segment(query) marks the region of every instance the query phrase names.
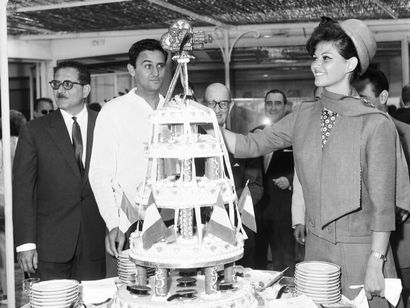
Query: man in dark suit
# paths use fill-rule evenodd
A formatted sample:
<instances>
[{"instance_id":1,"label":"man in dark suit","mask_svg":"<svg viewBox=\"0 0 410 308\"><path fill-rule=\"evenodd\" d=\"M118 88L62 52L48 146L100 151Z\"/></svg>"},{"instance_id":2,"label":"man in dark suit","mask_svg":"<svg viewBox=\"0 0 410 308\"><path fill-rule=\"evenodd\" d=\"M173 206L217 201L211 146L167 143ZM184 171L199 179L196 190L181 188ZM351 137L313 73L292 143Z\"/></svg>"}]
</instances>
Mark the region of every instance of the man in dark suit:
<instances>
[{"instance_id":1,"label":"man in dark suit","mask_svg":"<svg viewBox=\"0 0 410 308\"><path fill-rule=\"evenodd\" d=\"M263 193L263 188L261 166L260 158L238 159L234 158L232 154L228 153L233 174L233 180L238 197L240 196L247 182L251 195L253 204L257 204L261 198ZM208 86L205 91L204 100L205 105L212 109L215 113L219 126L224 127L230 111L233 106L233 102L231 98L230 90L225 85L218 83L213 83ZM244 245L244 255L242 259L236 262L236 264L248 267L254 267L254 261L255 233L244 225L245 231L248 237Z\"/></svg>"},{"instance_id":2,"label":"man in dark suit","mask_svg":"<svg viewBox=\"0 0 410 308\"><path fill-rule=\"evenodd\" d=\"M393 117L398 120L404 122L408 124L410 124L410 83L407 83L407 84L403 86L401 95L402 103L399 109L398 109L393 113Z\"/></svg>"},{"instance_id":3,"label":"man in dark suit","mask_svg":"<svg viewBox=\"0 0 410 308\"><path fill-rule=\"evenodd\" d=\"M62 278L69 278L81 280L100 279L105 277L105 249L104 245L105 225L101 217L88 180L88 173L93 137L93 132L97 113L85 107L85 101L90 91L90 74L84 66L76 62L60 62L54 71L54 80L50 82L58 108L55 112L30 122L22 128L16 151L13 168L13 218L18 262L24 271L33 274L43 280Z\"/></svg>"},{"instance_id":4,"label":"man in dark suit","mask_svg":"<svg viewBox=\"0 0 410 308\"><path fill-rule=\"evenodd\" d=\"M404 307L410 307L410 225L409 212L396 208L396 230L391 233L390 240L391 245L395 259L396 267L398 274L402 281L403 288L402 295L404 302ZM388 80L384 73L380 70L370 68L356 80L354 86L360 95L376 108L387 113L388 112L389 84ZM399 110L397 119L393 119L400 138L401 143L409 169L410 167L410 124L410 109L407 107ZM410 83L403 88L402 95L403 103L410 105Z\"/></svg>"},{"instance_id":5,"label":"man in dark suit","mask_svg":"<svg viewBox=\"0 0 410 308\"><path fill-rule=\"evenodd\" d=\"M267 269L267 252L270 245L273 266L273 270L281 271L288 267L291 269L286 273L291 276L293 274L295 262L295 243L293 235L291 216L291 205L292 195L291 184L293 180L294 168L293 155L291 147L268 154L263 157L263 167L264 175L263 179L264 187L264 194L260 203L257 207L258 211L256 211L258 232L256 238L256 247L255 251L256 259L256 268L261 269ZM275 89L268 92L265 96L265 114L272 125L282 119L287 114L287 98L283 92ZM264 127L260 127L256 129L261 129Z\"/></svg>"}]
</instances>

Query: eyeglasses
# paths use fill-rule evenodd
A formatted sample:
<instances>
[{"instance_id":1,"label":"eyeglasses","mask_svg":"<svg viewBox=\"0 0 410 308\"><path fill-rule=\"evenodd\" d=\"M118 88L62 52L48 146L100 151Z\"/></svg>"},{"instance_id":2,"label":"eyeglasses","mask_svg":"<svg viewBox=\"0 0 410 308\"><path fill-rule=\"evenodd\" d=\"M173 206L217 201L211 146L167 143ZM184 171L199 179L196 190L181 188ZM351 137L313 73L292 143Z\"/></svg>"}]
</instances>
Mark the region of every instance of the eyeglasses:
<instances>
[{"instance_id":1,"label":"eyeglasses","mask_svg":"<svg viewBox=\"0 0 410 308\"><path fill-rule=\"evenodd\" d=\"M53 112L55 110L41 110L41 112L40 110L41 114L45 115Z\"/></svg>"},{"instance_id":2,"label":"eyeglasses","mask_svg":"<svg viewBox=\"0 0 410 308\"><path fill-rule=\"evenodd\" d=\"M215 108L217 104L218 105L220 109L228 109L229 105L232 102L228 100L223 100L218 102L213 100L207 102L208 107L213 108Z\"/></svg>"},{"instance_id":3,"label":"eyeglasses","mask_svg":"<svg viewBox=\"0 0 410 308\"><path fill-rule=\"evenodd\" d=\"M83 85L85 85L81 83L68 80L61 81L55 80L53 80L49 82L49 83L53 90L57 90L60 88L61 84L65 90L70 90L73 88L74 84Z\"/></svg>"}]
</instances>

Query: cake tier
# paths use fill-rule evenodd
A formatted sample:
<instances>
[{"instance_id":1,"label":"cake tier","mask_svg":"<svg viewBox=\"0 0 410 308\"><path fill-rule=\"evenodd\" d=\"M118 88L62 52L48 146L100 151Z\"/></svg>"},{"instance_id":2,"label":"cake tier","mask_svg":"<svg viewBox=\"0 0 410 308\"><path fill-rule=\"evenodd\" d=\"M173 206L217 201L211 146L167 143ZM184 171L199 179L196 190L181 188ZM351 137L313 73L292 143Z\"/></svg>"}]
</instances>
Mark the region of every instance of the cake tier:
<instances>
[{"instance_id":1,"label":"cake tier","mask_svg":"<svg viewBox=\"0 0 410 308\"><path fill-rule=\"evenodd\" d=\"M199 105L197 103L193 105L195 106L190 105L186 106L182 104L177 106L175 105L158 110L156 110L151 114L150 118L153 124L166 124L201 123L212 123L213 119L212 110L204 107L201 108L195 107Z\"/></svg>"},{"instance_id":2,"label":"cake tier","mask_svg":"<svg viewBox=\"0 0 410 308\"><path fill-rule=\"evenodd\" d=\"M183 159L199 157L217 157L222 155L222 150L221 146L214 137L208 135L193 134L189 135L183 135L161 142L155 143L150 145L147 151L147 157L168 158L176 158Z\"/></svg>"},{"instance_id":3,"label":"cake tier","mask_svg":"<svg viewBox=\"0 0 410 308\"><path fill-rule=\"evenodd\" d=\"M244 242L242 234L237 232L236 236L237 240L236 246L230 244L211 234L207 234L201 244L196 236L189 240L178 237L177 241L172 243L162 242L155 243L150 249L144 249L141 237L135 233L131 234L130 239L130 251L129 255L131 260L137 264L142 266L166 268L199 268L219 265L233 262L243 257L243 246Z\"/></svg>"},{"instance_id":4,"label":"cake tier","mask_svg":"<svg viewBox=\"0 0 410 308\"><path fill-rule=\"evenodd\" d=\"M246 280L238 277L238 281L234 283L234 290L218 291L214 294L208 296L205 292L205 279L204 275L198 275L195 288L198 292L194 298L175 299L168 302L167 299L170 295L175 294L177 290L182 290L183 288L177 286L176 280L179 276L173 276L168 280L170 283L169 291L166 297L158 297L154 295L155 284L153 276L149 280L149 285L151 289L150 295L141 296L132 294L126 290L125 286L118 290L113 299L111 308L144 308L167 307L184 307L207 308L248 308L257 307L257 301L254 296L254 290L250 283Z\"/></svg>"},{"instance_id":5,"label":"cake tier","mask_svg":"<svg viewBox=\"0 0 410 308\"><path fill-rule=\"evenodd\" d=\"M219 193L221 191L224 203L234 202L236 199L236 195L233 190L233 185L232 181L226 178L224 179L210 180L205 177L197 177L197 183L178 181L167 179L161 180L153 184L153 196L157 207L170 208L175 208L179 209L184 208L192 208L198 206L212 206L216 204Z\"/></svg>"}]
</instances>

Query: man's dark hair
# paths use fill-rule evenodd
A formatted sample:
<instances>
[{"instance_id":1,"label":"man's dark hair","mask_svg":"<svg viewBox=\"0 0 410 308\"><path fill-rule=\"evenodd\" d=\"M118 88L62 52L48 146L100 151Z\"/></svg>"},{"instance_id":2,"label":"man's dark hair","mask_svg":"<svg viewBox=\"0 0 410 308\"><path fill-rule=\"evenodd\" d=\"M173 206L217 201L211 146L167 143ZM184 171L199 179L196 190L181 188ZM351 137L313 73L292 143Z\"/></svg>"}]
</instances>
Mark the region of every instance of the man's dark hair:
<instances>
[{"instance_id":1,"label":"man's dark hair","mask_svg":"<svg viewBox=\"0 0 410 308\"><path fill-rule=\"evenodd\" d=\"M102 107L101 104L97 103L99 102L93 102L95 103L90 103L88 106L89 109L99 112L100 111Z\"/></svg>"},{"instance_id":2,"label":"man's dark hair","mask_svg":"<svg viewBox=\"0 0 410 308\"><path fill-rule=\"evenodd\" d=\"M53 106L53 102L50 98L44 97L39 97L41 98L37 98L34 102L34 110L38 111L38 106L41 101L47 102L48 103L52 106Z\"/></svg>"},{"instance_id":3,"label":"man's dark hair","mask_svg":"<svg viewBox=\"0 0 410 308\"><path fill-rule=\"evenodd\" d=\"M281 94L284 100L284 103L286 106L287 102L287 98L285 94L281 90L275 89L271 89L273 90L269 90L265 95L264 100L266 103L266 99L268 95L273 93L277 93Z\"/></svg>"},{"instance_id":4,"label":"man's dark hair","mask_svg":"<svg viewBox=\"0 0 410 308\"><path fill-rule=\"evenodd\" d=\"M153 51L157 50L163 53L166 62L167 58L167 53L162 47L159 41L154 39L145 39L137 42L133 44L129 50L128 54L129 58L129 64L135 67L137 58L140 53L146 50Z\"/></svg>"},{"instance_id":5,"label":"man's dark hair","mask_svg":"<svg viewBox=\"0 0 410 308\"><path fill-rule=\"evenodd\" d=\"M389 83L387 78L384 73L380 70L369 68L366 72L357 79L357 83L364 85L363 82L367 81L371 83L372 84L374 93L376 97L380 95L382 91L386 90L389 91Z\"/></svg>"},{"instance_id":6,"label":"man's dark hair","mask_svg":"<svg viewBox=\"0 0 410 308\"><path fill-rule=\"evenodd\" d=\"M410 106L410 83L407 83L402 89L402 99L403 103L407 106Z\"/></svg>"},{"instance_id":7,"label":"man's dark hair","mask_svg":"<svg viewBox=\"0 0 410 308\"><path fill-rule=\"evenodd\" d=\"M54 75L59 69L68 68L72 68L77 70L78 72L78 79L81 84L90 84L91 80L90 73L85 65L75 61L63 61L58 63L56 67L54 69Z\"/></svg>"}]
</instances>

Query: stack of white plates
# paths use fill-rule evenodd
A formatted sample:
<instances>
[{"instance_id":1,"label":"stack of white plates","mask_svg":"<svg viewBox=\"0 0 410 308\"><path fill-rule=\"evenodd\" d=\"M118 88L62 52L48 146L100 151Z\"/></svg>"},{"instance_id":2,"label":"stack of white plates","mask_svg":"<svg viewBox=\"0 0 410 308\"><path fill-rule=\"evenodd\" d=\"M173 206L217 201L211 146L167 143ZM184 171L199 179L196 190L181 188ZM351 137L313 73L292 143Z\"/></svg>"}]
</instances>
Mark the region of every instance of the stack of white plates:
<instances>
[{"instance_id":1,"label":"stack of white plates","mask_svg":"<svg viewBox=\"0 0 410 308\"><path fill-rule=\"evenodd\" d=\"M45 307L70 307L72 303L77 301L79 296L79 282L75 280L64 280L51 280L39 282L32 285L30 295L30 307L36 308Z\"/></svg>"},{"instance_id":2,"label":"stack of white plates","mask_svg":"<svg viewBox=\"0 0 410 308\"><path fill-rule=\"evenodd\" d=\"M340 266L331 263L316 261L311 261L309 262L301 262L296 265L295 276L295 283L297 292L302 293L310 297L315 302L319 304L331 304L339 302L341 298L341 286L340 279L341 273Z\"/></svg>"},{"instance_id":3,"label":"stack of white plates","mask_svg":"<svg viewBox=\"0 0 410 308\"><path fill-rule=\"evenodd\" d=\"M120 254L117 260L117 270L119 279L124 283L127 283L131 281L135 280L137 273L137 268L136 264L129 259L129 250L125 250L120 253ZM147 273L147 277L154 275L156 269L152 268L146 268Z\"/></svg>"}]
</instances>

